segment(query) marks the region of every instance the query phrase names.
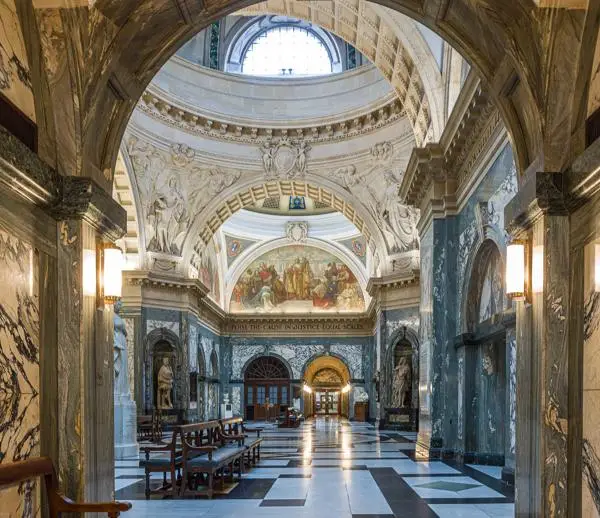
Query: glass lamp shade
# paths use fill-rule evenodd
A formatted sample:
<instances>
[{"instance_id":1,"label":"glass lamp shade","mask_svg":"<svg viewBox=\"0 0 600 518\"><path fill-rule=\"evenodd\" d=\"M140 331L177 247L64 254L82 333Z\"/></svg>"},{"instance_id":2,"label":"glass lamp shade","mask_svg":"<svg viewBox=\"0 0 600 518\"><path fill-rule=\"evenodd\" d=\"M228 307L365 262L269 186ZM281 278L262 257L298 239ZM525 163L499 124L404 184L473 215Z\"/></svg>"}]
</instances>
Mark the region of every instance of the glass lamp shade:
<instances>
[{"instance_id":1,"label":"glass lamp shade","mask_svg":"<svg viewBox=\"0 0 600 518\"><path fill-rule=\"evenodd\" d=\"M341 392L344 393L348 393L351 389L351 385L348 383L347 385L342 388Z\"/></svg>"},{"instance_id":2,"label":"glass lamp shade","mask_svg":"<svg viewBox=\"0 0 600 518\"><path fill-rule=\"evenodd\" d=\"M104 249L104 284L104 297L106 301L113 302L121 297L122 287L123 256L121 250L115 247L108 247Z\"/></svg>"},{"instance_id":3,"label":"glass lamp shade","mask_svg":"<svg viewBox=\"0 0 600 518\"><path fill-rule=\"evenodd\" d=\"M506 288L507 294L515 297L524 295L525 287L525 244L514 244L508 245L507 249L506 270Z\"/></svg>"},{"instance_id":4,"label":"glass lamp shade","mask_svg":"<svg viewBox=\"0 0 600 518\"><path fill-rule=\"evenodd\" d=\"M96 250L84 249L83 252L82 277L83 285L83 296L95 296L96 294L97 273L96 264Z\"/></svg>"},{"instance_id":5,"label":"glass lamp shade","mask_svg":"<svg viewBox=\"0 0 600 518\"><path fill-rule=\"evenodd\" d=\"M539 245L533 248L532 257L532 289L533 293L541 293L543 290L544 268L544 261L543 246Z\"/></svg>"},{"instance_id":6,"label":"glass lamp shade","mask_svg":"<svg viewBox=\"0 0 600 518\"><path fill-rule=\"evenodd\" d=\"M304 384L303 387L304 392L308 393L312 393L312 388L306 384Z\"/></svg>"}]
</instances>

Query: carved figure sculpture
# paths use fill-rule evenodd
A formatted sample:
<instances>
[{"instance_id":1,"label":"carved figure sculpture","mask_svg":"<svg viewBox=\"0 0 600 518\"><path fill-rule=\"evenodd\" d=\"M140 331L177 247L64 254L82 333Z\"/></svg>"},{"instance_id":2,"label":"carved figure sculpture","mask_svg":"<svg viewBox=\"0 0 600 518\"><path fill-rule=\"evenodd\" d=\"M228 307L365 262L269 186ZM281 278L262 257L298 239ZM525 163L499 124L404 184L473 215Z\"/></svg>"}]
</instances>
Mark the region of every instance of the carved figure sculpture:
<instances>
[{"instance_id":1,"label":"carved figure sculpture","mask_svg":"<svg viewBox=\"0 0 600 518\"><path fill-rule=\"evenodd\" d=\"M261 153L266 176L269 177L273 172L273 164L275 148L273 148L269 142L267 142L259 148Z\"/></svg>"},{"instance_id":2,"label":"carved figure sculpture","mask_svg":"<svg viewBox=\"0 0 600 518\"><path fill-rule=\"evenodd\" d=\"M172 409L173 407L171 393L174 381L174 377L173 372L169 363L169 357L164 357L162 361L162 365L158 372L157 387L157 407L160 409Z\"/></svg>"},{"instance_id":3,"label":"carved figure sculpture","mask_svg":"<svg viewBox=\"0 0 600 518\"><path fill-rule=\"evenodd\" d=\"M114 358L114 390L115 394L129 394L128 373L127 360L126 341L127 333L125 323L120 314L123 302L117 301L114 305L113 328L114 326L114 342L113 346Z\"/></svg>"},{"instance_id":4,"label":"carved figure sculpture","mask_svg":"<svg viewBox=\"0 0 600 518\"><path fill-rule=\"evenodd\" d=\"M400 252L413 249L418 247L418 234L416 228L416 212L410 207L400 204L398 197L399 183L393 173L389 170L384 173L384 177L386 182L386 187L381 206L382 206L381 218L387 223L387 229L391 229L391 233L383 231L390 247L391 251Z\"/></svg>"},{"instance_id":5,"label":"carved figure sculpture","mask_svg":"<svg viewBox=\"0 0 600 518\"><path fill-rule=\"evenodd\" d=\"M394 370L392 393L392 405L396 408L402 408L406 406L405 402L411 391L411 386L412 370L406 357L402 356L399 360L397 365Z\"/></svg>"}]
</instances>

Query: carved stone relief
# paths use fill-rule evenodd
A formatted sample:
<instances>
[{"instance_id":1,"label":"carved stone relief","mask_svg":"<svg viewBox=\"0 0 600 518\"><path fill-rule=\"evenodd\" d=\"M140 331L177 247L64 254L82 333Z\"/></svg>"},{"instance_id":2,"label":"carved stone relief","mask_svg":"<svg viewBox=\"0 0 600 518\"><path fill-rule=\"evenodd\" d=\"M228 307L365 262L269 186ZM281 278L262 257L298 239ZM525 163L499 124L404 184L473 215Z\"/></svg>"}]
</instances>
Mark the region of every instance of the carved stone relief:
<instances>
[{"instance_id":1,"label":"carved stone relief","mask_svg":"<svg viewBox=\"0 0 600 518\"><path fill-rule=\"evenodd\" d=\"M286 222L286 237L291 241L295 243L301 243L305 242L308 237L308 222Z\"/></svg>"},{"instance_id":2,"label":"carved stone relief","mask_svg":"<svg viewBox=\"0 0 600 518\"><path fill-rule=\"evenodd\" d=\"M266 179L281 178L289 179L298 178L303 178L306 171L307 157L310 146L303 141L295 141L293 142L286 138L283 138L276 143L268 141L263 144L259 148L261 155L265 176Z\"/></svg>"},{"instance_id":3,"label":"carved stone relief","mask_svg":"<svg viewBox=\"0 0 600 518\"><path fill-rule=\"evenodd\" d=\"M419 248L419 240L416 226L419 216L418 210L399 203L398 191L400 184L399 180L393 172L386 166L376 164L361 171L354 165L346 166L331 172L329 176L343 186L355 199L360 201L376 223L383 235L390 253L398 253ZM373 152L378 156L384 157L392 151L381 143L382 149Z\"/></svg>"},{"instance_id":4,"label":"carved stone relief","mask_svg":"<svg viewBox=\"0 0 600 518\"><path fill-rule=\"evenodd\" d=\"M147 250L177 256L181 255L183 242L196 214L225 189L234 184L242 176L239 171L226 171L215 167L205 168L199 166L195 151L186 145L175 143L171 145L168 151L164 151L131 135L127 140L129 156L132 162L144 217Z\"/></svg>"}]
</instances>

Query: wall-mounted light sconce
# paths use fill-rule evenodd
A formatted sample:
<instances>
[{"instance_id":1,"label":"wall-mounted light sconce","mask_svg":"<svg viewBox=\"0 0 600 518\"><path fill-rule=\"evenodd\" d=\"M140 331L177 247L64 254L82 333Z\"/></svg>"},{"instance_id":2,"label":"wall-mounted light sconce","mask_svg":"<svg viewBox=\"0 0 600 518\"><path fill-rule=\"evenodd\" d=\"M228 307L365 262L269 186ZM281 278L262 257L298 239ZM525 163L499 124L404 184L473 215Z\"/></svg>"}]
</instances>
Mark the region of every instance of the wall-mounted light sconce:
<instances>
[{"instance_id":1,"label":"wall-mounted light sconce","mask_svg":"<svg viewBox=\"0 0 600 518\"><path fill-rule=\"evenodd\" d=\"M341 390L342 393L344 394L350 392L351 388L352 388L350 384L351 383L347 383Z\"/></svg>"},{"instance_id":2,"label":"wall-mounted light sconce","mask_svg":"<svg viewBox=\"0 0 600 518\"><path fill-rule=\"evenodd\" d=\"M506 271L506 290L508 295L512 297L523 297L525 293L525 245L522 243L513 243L507 246Z\"/></svg>"},{"instance_id":3,"label":"wall-mounted light sconce","mask_svg":"<svg viewBox=\"0 0 600 518\"><path fill-rule=\"evenodd\" d=\"M541 244L533 247L532 256L532 274L531 285L533 293L540 293L543 291L544 269L544 248Z\"/></svg>"},{"instance_id":4,"label":"wall-mounted light sconce","mask_svg":"<svg viewBox=\"0 0 600 518\"><path fill-rule=\"evenodd\" d=\"M121 297L122 286L123 255L121 250L112 243L104 244L103 251L103 295L105 302L111 304Z\"/></svg>"},{"instance_id":5,"label":"wall-mounted light sconce","mask_svg":"<svg viewBox=\"0 0 600 518\"><path fill-rule=\"evenodd\" d=\"M97 271L96 250L84 249L83 252L82 272L83 296L96 296L97 284Z\"/></svg>"},{"instance_id":6,"label":"wall-mounted light sconce","mask_svg":"<svg viewBox=\"0 0 600 518\"><path fill-rule=\"evenodd\" d=\"M305 383L303 386L303 391L309 394L312 393L312 388L308 385Z\"/></svg>"}]
</instances>

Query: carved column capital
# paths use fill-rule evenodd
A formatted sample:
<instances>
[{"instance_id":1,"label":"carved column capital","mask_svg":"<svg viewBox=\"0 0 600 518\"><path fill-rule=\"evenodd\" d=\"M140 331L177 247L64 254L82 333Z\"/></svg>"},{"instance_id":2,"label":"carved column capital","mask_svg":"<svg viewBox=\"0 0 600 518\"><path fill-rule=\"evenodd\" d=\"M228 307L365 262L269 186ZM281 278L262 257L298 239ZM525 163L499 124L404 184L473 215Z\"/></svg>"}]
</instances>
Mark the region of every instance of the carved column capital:
<instances>
[{"instance_id":1,"label":"carved column capital","mask_svg":"<svg viewBox=\"0 0 600 518\"><path fill-rule=\"evenodd\" d=\"M63 176L50 167L0 125L0 182L15 196L23 201L40 207L56 220L75 219L82 219L87 222L106 238L114 241L125 234L127 221L126 211L99 185L92 179L84 177Z\"/></svg>"},{"instance_id":2,"label":"carved column capital","mask_svg":"<svg viewBox=\"0 0 600 518\"><path fill-rule=\"evenodd\" d=\"M530 229L538 218L543 215L567 215L569 212L566 185L566 179L564 173L556 173L538 172L532 176L521 188L512 200L505 206L505 218L507 231L512 235L516 236Z\"/></svg>"}]
</instances>

